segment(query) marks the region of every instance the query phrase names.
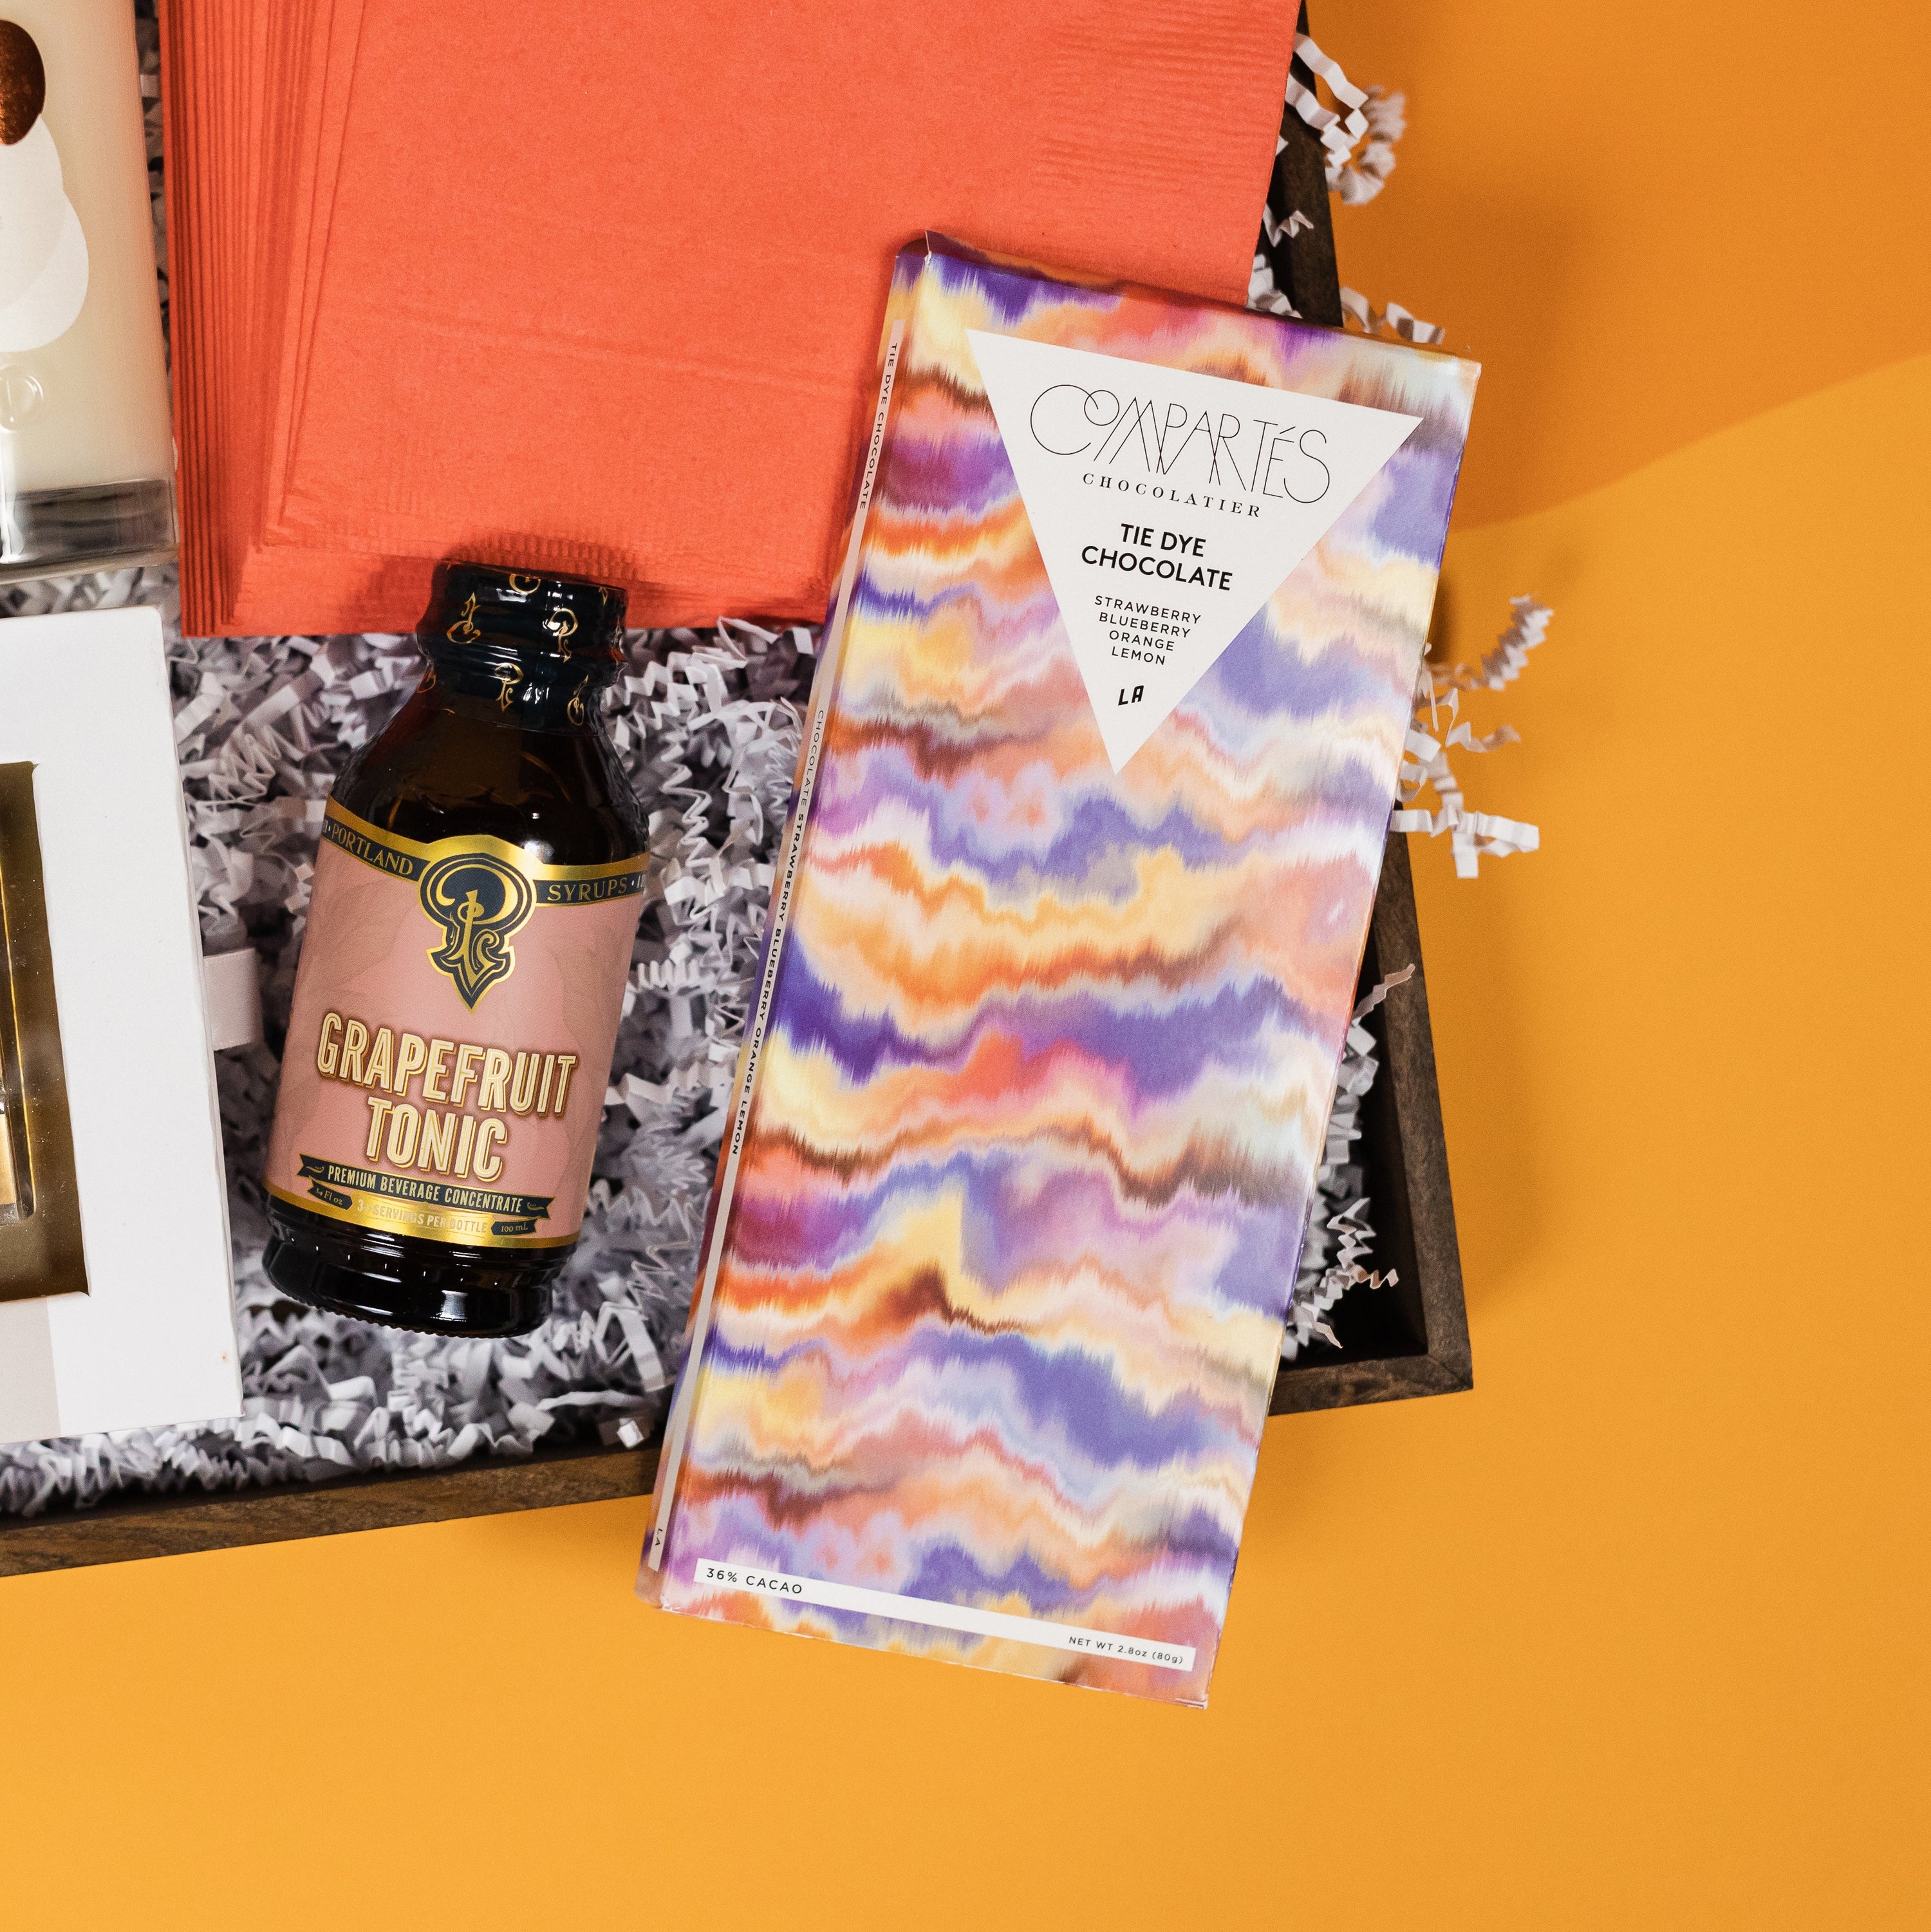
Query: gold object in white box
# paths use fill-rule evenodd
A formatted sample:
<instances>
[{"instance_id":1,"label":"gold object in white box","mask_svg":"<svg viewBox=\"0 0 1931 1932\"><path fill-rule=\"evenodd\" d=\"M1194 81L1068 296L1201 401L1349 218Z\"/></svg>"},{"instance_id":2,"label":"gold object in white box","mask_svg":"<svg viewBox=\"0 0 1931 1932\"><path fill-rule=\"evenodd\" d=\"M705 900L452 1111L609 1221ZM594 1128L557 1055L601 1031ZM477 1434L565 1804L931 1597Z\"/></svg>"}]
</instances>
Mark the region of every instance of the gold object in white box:
<instances>
[{"instance_id":1,"label":"gold object in white box","mask_svg":"<svg viewBox=\"0 0 1931 1932\"><path fill-rule=\"evenodd\" d=\"M176 543L173 448L160 314L138 62L129 0L0 0L0 582L114 566L171 555Z\"/></svg>"},{"instance_id":2,"label":"gold object in white box","mask_svg":"<svg viewBox=\"0 0 1931 1932\"><path fill-rule=\"evenodd\" d=\"M85 1292L88 1288L79 1219L77 1182L45 906L31 764L0 763L0 1300Z\"/></svg>"}]
</instances>

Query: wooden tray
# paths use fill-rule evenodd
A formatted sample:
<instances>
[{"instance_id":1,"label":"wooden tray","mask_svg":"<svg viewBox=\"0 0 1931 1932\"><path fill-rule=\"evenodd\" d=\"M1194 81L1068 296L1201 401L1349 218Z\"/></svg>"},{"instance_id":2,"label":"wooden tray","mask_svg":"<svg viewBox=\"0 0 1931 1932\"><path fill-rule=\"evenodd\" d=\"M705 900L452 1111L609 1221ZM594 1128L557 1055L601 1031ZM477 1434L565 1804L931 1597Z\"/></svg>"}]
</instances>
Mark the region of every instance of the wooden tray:
<instances>
[{"instance_id":1,"label":"wooden tray","mask_svg":"<svg viewBox=\"0 0 1931 1932\"><path fill-rule=\"evenodd\" d=\"M1360 1159L1378 1235L1374 1264L1396 1270L1397 1285L1349 1292L1329 1317L1341 1346L1321 1346L1281 1370L1270 1408L1274 1414L1463 1390L1472 1385L1471 1364L1426 994L1406 838L1396 834L1389 842L1363 975L1366 984L1412 964L1417 972L1368 1021L1381 1043L1382 1070L1363 1102ZM646 1494L655 1478L657 1448L637 1450L566 1448L514 1460L492 1460L426 1472L373 1474L246 1491L129 1496L89 1509L60 1509L34 1518L0 1518L0 1576ZM1263 244L1280 286L1307 320L1339 327L1342 321L1321 148L1297 116L1287 116L1271 202L1278 213L1298 208L1313 221L1291 242Z\"/></svg>"}]
</instances>

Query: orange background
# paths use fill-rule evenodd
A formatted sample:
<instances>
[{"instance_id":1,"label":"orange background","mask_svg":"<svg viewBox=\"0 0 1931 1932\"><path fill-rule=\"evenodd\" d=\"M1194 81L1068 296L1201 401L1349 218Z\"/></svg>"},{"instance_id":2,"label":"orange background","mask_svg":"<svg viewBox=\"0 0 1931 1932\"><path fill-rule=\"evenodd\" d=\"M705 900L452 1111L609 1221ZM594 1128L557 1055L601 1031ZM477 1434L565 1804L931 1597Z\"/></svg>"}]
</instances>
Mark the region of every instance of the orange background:
<instances>
[{"instance_id":1,"label":"orange background","mask_svg":"<svg viewBox=\"0 0 1931 1932\"><path fill-rule=\"evenodd\" d=\"M1453 650L1479 652L1521 590L1553 603L1557 620L1522 684L1477 710L1527 742L1465 768L1475 806L1541 822L1546 849L1458 884L1441 847L1416 851L1474 1336L1474 1394L1270 1424L1210 1711L1202 1715L652 1615L628 1594L643 1506L608 1504L0 1582L1 1917L25 1928L640 1924L678 1926L1906 1926L1927 1923L1927 1318L1918 1172L1925 926L1906 787L1922 758L1924 453L1931 440L1931 323L1918 87L1931 62L1924 10L1870 0L1823 15L1789 4L1577 7L1329 0L1321 36L1357 78L1407 88L1414 124L1388 191L1341 220L1343 278L1447 325L1489 367L1447 585Z\"/></svg>"}]
</instances>

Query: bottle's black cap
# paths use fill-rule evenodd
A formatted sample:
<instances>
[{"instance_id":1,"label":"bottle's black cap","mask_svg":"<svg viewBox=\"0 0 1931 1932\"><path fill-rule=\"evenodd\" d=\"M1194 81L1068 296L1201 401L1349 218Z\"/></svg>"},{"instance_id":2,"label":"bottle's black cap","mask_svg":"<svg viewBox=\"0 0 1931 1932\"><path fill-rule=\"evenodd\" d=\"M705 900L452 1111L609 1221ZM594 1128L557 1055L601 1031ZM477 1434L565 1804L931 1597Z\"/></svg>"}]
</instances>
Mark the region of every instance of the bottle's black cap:
<instances>
[{"instance_id":1,"label":"bottle's black cap","mask_svg":"<svg viewBox=\"0 0 1931 1932\"><path fill-rule=\"evenodd\" d=\"M494 643L522 652L538 651L570 658L619 656L622 652L628 594L622 588L583 578L554 572L517 570L489 564L448 560L435 567L429 606L417 633L426 648L446 640L457 644Z\"/></svg>"}]
</instances>

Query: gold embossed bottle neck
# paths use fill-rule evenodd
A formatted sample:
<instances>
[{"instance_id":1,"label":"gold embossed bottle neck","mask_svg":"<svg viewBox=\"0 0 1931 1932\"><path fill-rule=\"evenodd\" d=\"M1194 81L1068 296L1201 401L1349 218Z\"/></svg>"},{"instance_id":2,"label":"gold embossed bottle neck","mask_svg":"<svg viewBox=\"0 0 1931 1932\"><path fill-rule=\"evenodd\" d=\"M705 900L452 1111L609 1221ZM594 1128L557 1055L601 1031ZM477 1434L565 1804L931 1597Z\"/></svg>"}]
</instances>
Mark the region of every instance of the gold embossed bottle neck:
<instances>
[{"instance_id":1,"label":"gold embossed bottle neck","mask_svg":"<svg viewBox=\"0 0 1931 1932\"><path fill-rule=\"evenodd\" d=\"M625 662L623 621L626 599L623 589L584 578L453 561L438 567L430 606L416 633L432 667L423 688L442 703L460 697L472 713L532 729L553 730L589 726L596 719L598 696Z\"/></svg>"},{"instance_id":2,"label":"gold embossed bottle neck","mask_svg":"<svg viewBox=\"0 0 1931 1932\"><path fill-rule=\"evenodd\" d=\"M627 596L623 588L579 577L453 560L437 566L428 608L418 633L425 649L493 644L526 659L528 656L616 662L622 655Z\"/></svg>"}]
</instances>

